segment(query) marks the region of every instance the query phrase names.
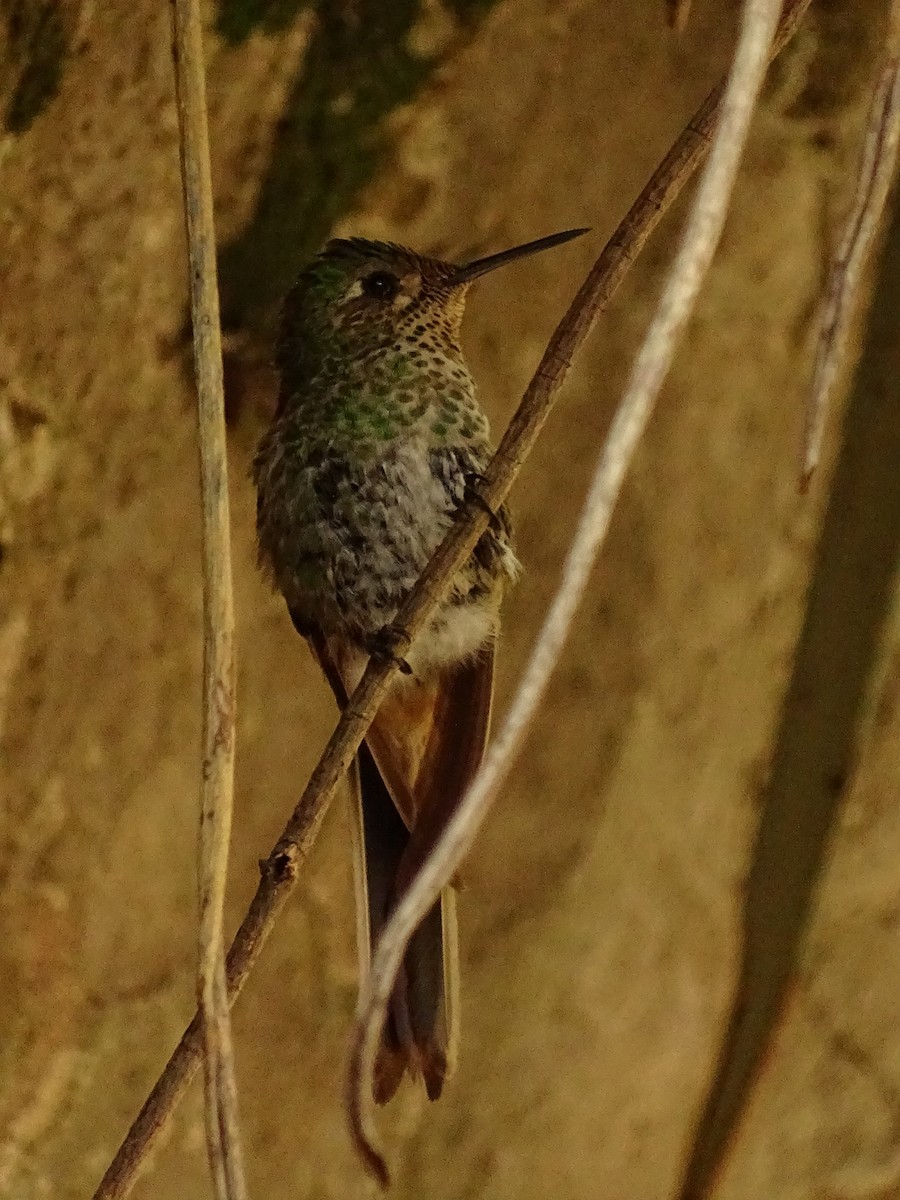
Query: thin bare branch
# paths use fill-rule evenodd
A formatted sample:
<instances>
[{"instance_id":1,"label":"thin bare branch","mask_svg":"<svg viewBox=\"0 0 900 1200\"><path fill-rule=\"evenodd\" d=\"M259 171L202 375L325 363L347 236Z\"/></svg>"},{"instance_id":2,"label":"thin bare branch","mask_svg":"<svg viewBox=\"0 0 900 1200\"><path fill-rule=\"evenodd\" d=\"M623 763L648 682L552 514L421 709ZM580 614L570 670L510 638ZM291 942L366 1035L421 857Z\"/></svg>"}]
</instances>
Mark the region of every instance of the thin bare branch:
<instances>
[{"instance_id":1,"label":"thin bare branch","mask_svg":"<svg viewBox=\"0 0 900 1200\"><path fill-rule=\"evenodd\" d=\"M900 0L894 0L886 56L873 93L861 163L852 207L841 243L829 272L810 394L807 406L801 490L805 491L819 463L830 401L846 358L852 324L864 275L884 214L897 166L898 146L900 142Z\"/></svg>"},{"instance_id":2,"label":"thin bare branch","mask_svg":"<svg viewBox=\"0 0 900 1200\"><path fill-rule=\"evenodd\" d=\"M645 243L702 160L719 117L722 86L716 87L688 124L606 246L554 334L533 379L486 474L481 497L494 509L502 503L542 428L571 362L597 316L616 292ZM231 1003L240 993L295 881L301 864L315 840L336 787L352 759L396 670L393 662L370 663L271 855L261 864L261 881L229 952L226 967ZM200 1062L202 1039L199 1012L192 1020L133 1123L94 1196L94 1200L120 1200L130 1192L140 1166L190 1082ZM480 503L472 503L438 550L396 620L413 635L424 624L451 579L486 528L489 518ZM811 0L787 0L774 49L779 51L793 36Z\"/></svg>"},{"instance_id":3,"label":"thin bare branch","mask_svg":"<svg viewBox=\"0 0 900 1200\"><path fill-rule=\"evenodd\" d=\"M637 357L631 377L605 443L563 569L562 578L506 718L477 775L434 848L389 921L376 948L369 979L362 992L348 1078L347 1103L354 1136L367 1163L384 1184L388 1178L386 1165L374 1142L372 1090L375 1058L388 1004L409 939L458 870L486 816L536 712L561 653L609 524L627 469L645 429L708 270L724 226L736 175L769 59L781 9L781 0L745 0L742 27L711 150L679 249L653 321Z\"/></svg>"},{"instance_id":4,"label":"thin bare branch","mask_svg":"<svg viewBox=\"0 0 900 1200\"><path fill-rule=\"evenodd\" d=\"M220 328L201 22L198 0L172 0L173 40L186 226L197 397L202 516L203 624L202 755L198 865L199 919L197 991L204 1031L205 1109L208 1154L217 1200L246 1200L223 945L223 914L233 802L234 744L234 636L227 467Z\"/></svg>"}]
</instances>

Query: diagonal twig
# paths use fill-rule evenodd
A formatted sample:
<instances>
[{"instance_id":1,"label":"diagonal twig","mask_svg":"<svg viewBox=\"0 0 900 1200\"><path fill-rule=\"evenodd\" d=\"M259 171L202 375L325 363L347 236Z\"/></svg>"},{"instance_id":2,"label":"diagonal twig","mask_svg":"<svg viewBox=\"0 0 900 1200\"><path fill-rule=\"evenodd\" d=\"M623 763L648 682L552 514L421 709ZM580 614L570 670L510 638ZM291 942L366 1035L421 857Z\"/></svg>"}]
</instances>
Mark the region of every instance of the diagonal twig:
<instances>
[{"instance_id":1,"label":"diagonal twig","mask_svg":"<svg viewBox=\"0 0 900 1200\"><path fill-rule=\"evenodd\" d=\"M896 170L900 137L900 0L893 0L885 57L873 94L866 131L864 148L852 207L839 248L832 263L827 283L813 378L807 406L803 461L800 485L804 492L819 463L830 399L846 358L850 332L866 267L882 221Z\"/></svg>"},{"instance_id":2,"label":"diagonal twig","mask_svg":"<svg viewBox=\"0 0 900 1200\"><path fill-rule=\"evenodd\" d=\"M573 357L596 318L619 287L637 256L704 156L719 116L722 86L716 87L686 126L606 246L552 338L535 375L487 472L480 492L488 505L495 508L503 501L542 427ZM238 996L295 882L299 867L315 840L331 798L395 673L393 662L370 663L273 851L261 865L261 881L228 953L226 969L231 1003ZM202 1040L199 1014L195 1014L110 1164L93 1200L120 1200L131 1191L139 1167L186 1090L199 1064ZM473 504L440 547L396 619L413 634L421 626L487 526L489 517L480 504ZM773 49L777 53L791 38L811 0L787 0Z\"/></svg>"},{"instance_id":3,"label":"diagonal twig","mask_svg":"<svg viewBox=\"0 0 900 1200\"><path fill-rule=\"evenodd\" d=\"M207 1147L216 1200L246 1200L223 944L223 916L232 815L234 760L234 633L223 376L201 22L198 0L172 0L173 44L186 227L197 398L202 520L203 620L202 756L198 861L199 920L197 992L202 1017Z\"/></svg>"},{"instance_id":4,"label":"diagonal twig","mask_svg":"<svg viewBox=\"0 0 900 1200\"><path fill-rule=\"evenodd\" d=\"M354 1138L367 1165L385 1186L389 1180L386 1163L375 1145L371 1100L375 1059L388 1005L409 939L458 870L485 819L539 705L561 653L609 525L627 469L645 429L717 247L725 221L739 165L769 59L781 9L781 0L745 0L742 28L711 149L679 249L653 321L637 357L628 385L605 442L563 569L562 577L504 722L477 775L434 848L388 922L377 946L368 980L362 992L348 1075L347 1106Z\"/></svg>"}]
</instances>

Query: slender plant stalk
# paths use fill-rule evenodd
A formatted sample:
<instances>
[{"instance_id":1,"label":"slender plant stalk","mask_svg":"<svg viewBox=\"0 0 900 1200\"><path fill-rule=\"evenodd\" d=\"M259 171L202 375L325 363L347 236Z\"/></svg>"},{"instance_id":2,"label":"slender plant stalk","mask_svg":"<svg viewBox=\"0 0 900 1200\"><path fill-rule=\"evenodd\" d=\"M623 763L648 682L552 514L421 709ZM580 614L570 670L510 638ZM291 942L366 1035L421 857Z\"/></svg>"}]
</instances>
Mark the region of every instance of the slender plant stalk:
<instances>
[{"instance_id":1,"label":"slender plant stalk","mask_svg":"<svg viewBox=\"0 0 900 1200\"><path fill-rule=\"evenodd\" d=\"M719 85L711 94L686 126L602 252L556 331L487 471L480 489L482 499L494 510L502 503L540 432L574 356L593 323L619 287L642 248L705 155L719 115L723 87ZM299 868L314 842L337 784L349 765L396 671L392 662L372 662L354 693L275 848L261 866L261 881L229 951L225 967L231 1003L240 992L296 880ZM202 1037L199 1012L189 1024L104 1175L93 1200L120 1200L130 1192L140 1165L187 1088L200 1061ZM420 629L488 524L489 517L480 503L471 503L442 543L395 620L412 635ZM773 50L780 50L794 34L811 0L787 0Z\"/></svg>"},{"instance_id":2,"label":"slender plant stalk","mask_svg":"<svg viewBox=\"0 0 900 1200\"><path fill-rule=\"evenodd\" d=\"M894 0L891 8L889 34L883 64L874 89L853 203L839 248L831 266L826 289L813 378L807 409L801 488L805 491L819 463L830 402L847 356L853 319L859 305L859 296L867 265L880 229L897 169L898 147L900 143L900 0Z\"/></svg>"},{"instance_id":3,"label":"slender plant stalk","mask_svg":"<svg viewBox=\"0 0 900 1200\"><path fill-rule=\"evenodd\" d=\"M198 0L172 0L173 41L185 216L187 230L190 294L198 404L198 425L202 518L203 622L202 754L198 861L199 927L197 991L202 1020L207 1147L216 1200L246 1200L223 944L223 915L232 814L234 761L234 631L223 375L201 21Z\"/></svg>"},{"instance_id":4,"label":"slender plant stalk","mask_svg":"<svg viewBox=\"0 0 900 1200\"><path fill-rule=\"evenodd\" d=\"M369 977L362 992L348 1075L347 1107L354 1139L366 1163L384 1186L389 1180L386 1163L375 1146L372 1093L375 1059L387 1009L409 939L458 870L509 771L556 666L608 529L627 469L648 422L720 240L751 121L770 57L782 0L745 0L741 32L707 163L687 223L683 240L600 456L555 595L500 732L487 751L484 762L434 848L388 922L376 948Z\"/></svg>"}]
</instances>

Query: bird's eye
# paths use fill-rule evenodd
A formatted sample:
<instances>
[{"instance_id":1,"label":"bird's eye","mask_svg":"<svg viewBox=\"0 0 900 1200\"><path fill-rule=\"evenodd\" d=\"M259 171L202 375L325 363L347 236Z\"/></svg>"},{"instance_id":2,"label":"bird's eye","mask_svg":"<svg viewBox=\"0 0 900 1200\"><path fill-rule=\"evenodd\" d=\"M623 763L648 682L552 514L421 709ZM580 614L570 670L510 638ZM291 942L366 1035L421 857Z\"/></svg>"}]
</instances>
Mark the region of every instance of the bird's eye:
<instances>
[{"instance_id":1,"label":"bird's eye","mask_svg":"<svg viewBox=\"0 0 900 1200\"><path fill-rule=\"evenodd\" d=\"M377 271L363 278L362 284L363 290L366 295L372 298L384 301L390 301L397 295L400 289L400 280L390 272L384 271Z\"/></svg>"}]
</instances>

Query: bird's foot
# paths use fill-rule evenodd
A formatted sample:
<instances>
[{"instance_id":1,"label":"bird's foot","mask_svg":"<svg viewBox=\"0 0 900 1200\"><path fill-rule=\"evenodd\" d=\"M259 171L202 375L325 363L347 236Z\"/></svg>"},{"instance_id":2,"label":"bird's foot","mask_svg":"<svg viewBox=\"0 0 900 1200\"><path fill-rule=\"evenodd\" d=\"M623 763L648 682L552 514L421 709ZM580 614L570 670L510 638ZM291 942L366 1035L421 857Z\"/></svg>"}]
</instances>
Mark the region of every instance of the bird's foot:
<instances>
[{"instance_id":1,"label":"bird's foot","mask_svg":"<svg viewBox=\"0 0 900 1200\"><path fill-rule=\"evenodd\" d=\"M396 663L403 674L412 675L412 668L399 651L408 651L412 639L405 629L398 625L388 623L373 633L364 636L363 646L372 658L382 662L388 661Z\"/></svg>"},{"instance_id":2,"label":"bird's foot","mask_svg":"<svg viewBox=\"0 0 900 1200\"><path fill-rule=\"evenodd\" d=\"M498 515L482 495L479 489L487 483L486 476L476 472L471 472L466 474L464 482L463 503L473 505L487 514L489 518L489 527L496 532L500 526L500 520Z\"/></svg>"}]
</instances>

